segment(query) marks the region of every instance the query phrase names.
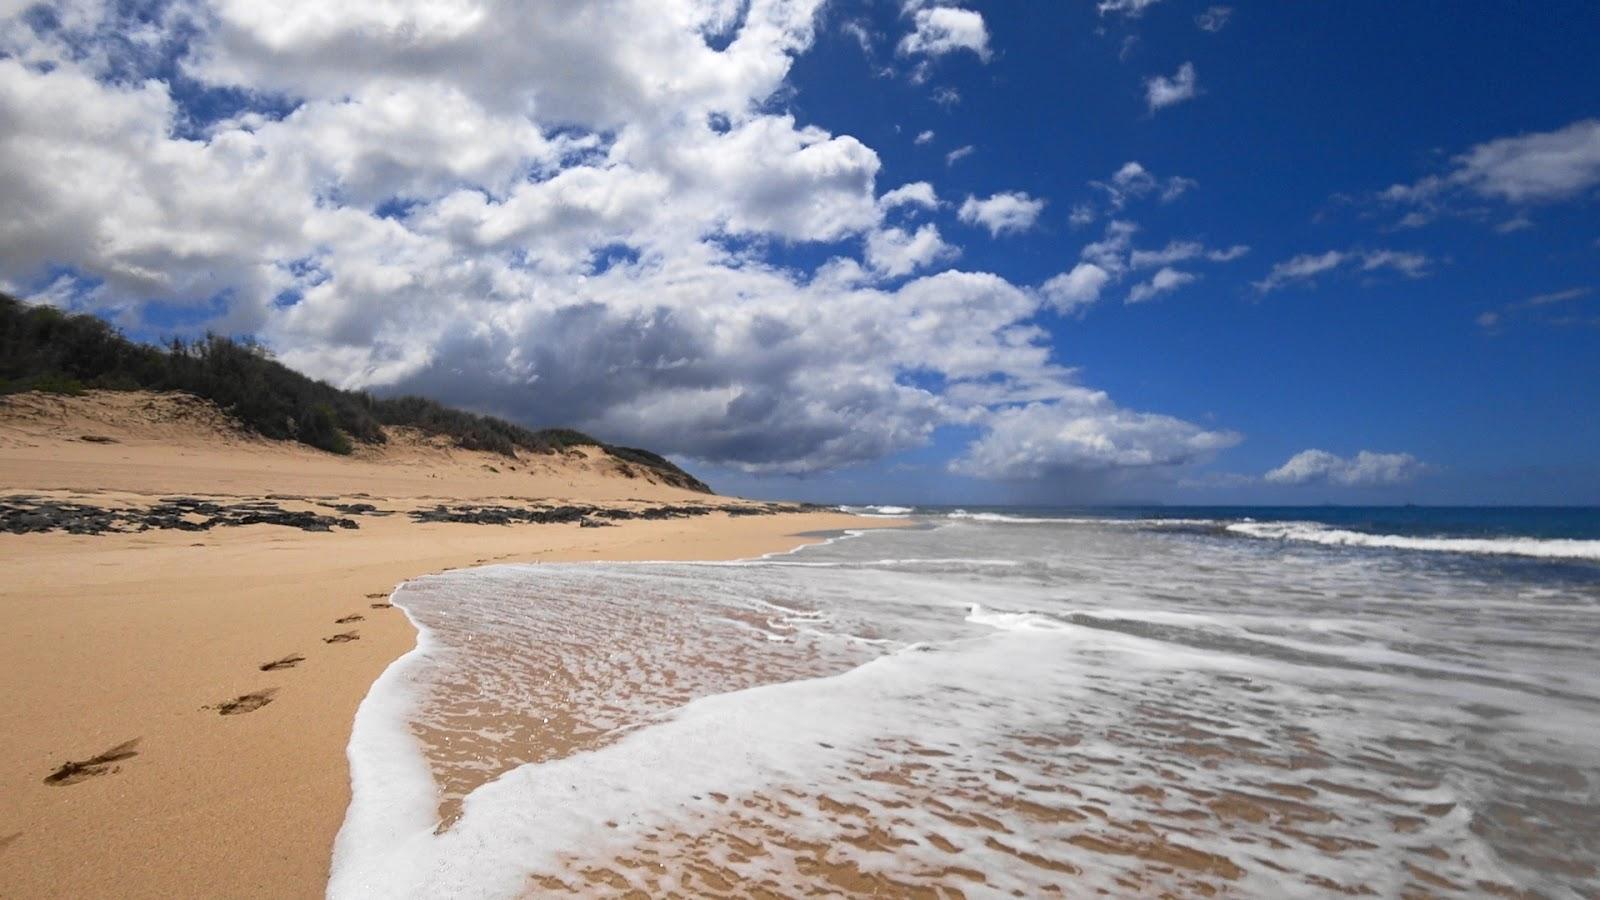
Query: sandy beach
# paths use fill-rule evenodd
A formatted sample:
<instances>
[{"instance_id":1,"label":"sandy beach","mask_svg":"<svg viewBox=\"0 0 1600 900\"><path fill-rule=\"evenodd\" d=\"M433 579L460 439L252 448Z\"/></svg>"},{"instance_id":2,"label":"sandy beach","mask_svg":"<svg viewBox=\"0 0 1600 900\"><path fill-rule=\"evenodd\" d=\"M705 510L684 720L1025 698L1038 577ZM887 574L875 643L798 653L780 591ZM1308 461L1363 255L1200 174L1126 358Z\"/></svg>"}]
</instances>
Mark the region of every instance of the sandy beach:
<instances>
[{"instance_id":1,"label":"sandy beach","mask_svg":"<svg viewBox=\"0 0 1600 900\"><path fill-rule=\"evenodd\" d=\"M6 897L320 896L326 883L331 845L349 800L346 748L353 714L374 678L415 642L414 630L385 600L399 582L428 572L502 561L730 559L787 549L811 540L799 534L874 523L822 510L738 517L723 512L588 528L575 523L495 525L415 522L408 512L437 506L581 503L635 511L665 505L722 505L730 501L626 476L593 453L517 460L455 450L419 439L348 459L250 437L228 427L209 406L158 395L127 393L68 399L35 395L8 398L0 412L0 494L30 501L140 510L176 493L219 504L266 502L286 512L328 514L336 504L367 503L390 515L357 515L357 527L315 531L270 524L98 534L0 534L0 678L7 687L0 708L0 796L0 884ZM110 758L49 780L67 762L90 762L103 753Z\"/></svg>"}]
</instances>

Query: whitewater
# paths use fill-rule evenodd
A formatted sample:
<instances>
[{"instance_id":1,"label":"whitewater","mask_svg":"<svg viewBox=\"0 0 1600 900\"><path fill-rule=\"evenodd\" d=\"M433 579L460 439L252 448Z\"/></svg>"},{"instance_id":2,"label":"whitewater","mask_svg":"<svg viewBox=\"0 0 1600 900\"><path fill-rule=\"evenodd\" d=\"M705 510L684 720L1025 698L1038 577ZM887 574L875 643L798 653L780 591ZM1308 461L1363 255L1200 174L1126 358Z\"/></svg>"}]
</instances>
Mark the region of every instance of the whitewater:
<instances>
[{"instance_id":1,"label":"whitewater","mask_svg":"<svg viewBox=\"0 0 1600 900\"><path fill-rule=\"evenodd\" d=\"M457 571L407 582L392 598L419 628L418 647L387 670L359 710L349 748L353 800L336 845L330 897L500 897L640 893L650 896L852 895L997 896L1173 894L1269 897L1531 894L1587 898L1600 880L1600 569L1583 558L1300 538L1333 527L1175 517L1141 522L1078 516L927 515L892 507L909 527L847 535L794 553L735 563L515 565Z\"/></svg>"}]
</instances>

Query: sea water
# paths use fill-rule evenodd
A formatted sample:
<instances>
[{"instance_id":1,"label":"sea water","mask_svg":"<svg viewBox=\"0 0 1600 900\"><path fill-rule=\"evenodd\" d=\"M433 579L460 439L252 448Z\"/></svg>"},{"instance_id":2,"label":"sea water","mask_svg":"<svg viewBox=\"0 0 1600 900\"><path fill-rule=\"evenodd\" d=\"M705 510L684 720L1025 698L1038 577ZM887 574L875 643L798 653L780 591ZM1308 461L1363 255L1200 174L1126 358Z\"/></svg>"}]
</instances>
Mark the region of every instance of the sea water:
<instances>
[{"instance_id":1,"label":"sea water","mask_svg":"<svg viewBox=\"0 0 1600 900\"><path fill-rule=\"evenodd\" d=\"M1598 896L1600 865L1600 516L1365 514L1220 510L1012 512L892 509L910 527L851 534L794 553L743 562L492 566L414 580L393 596L420 629L417 648L386 671L360 709L349 746L354 797L335 849L331 897L927 895L931 896Z\"/></svg>"}]
</instances>

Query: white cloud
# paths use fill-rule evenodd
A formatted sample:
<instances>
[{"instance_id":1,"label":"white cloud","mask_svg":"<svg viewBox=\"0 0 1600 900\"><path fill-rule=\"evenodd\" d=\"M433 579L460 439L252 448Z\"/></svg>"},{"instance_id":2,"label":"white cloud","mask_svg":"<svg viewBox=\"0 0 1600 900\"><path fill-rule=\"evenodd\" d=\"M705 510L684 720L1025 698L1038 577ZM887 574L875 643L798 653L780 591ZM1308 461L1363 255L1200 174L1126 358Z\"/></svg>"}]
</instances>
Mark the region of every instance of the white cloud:
<instances>
[{"instance_id":1,"label":"white cloud","mask_svg":"<svg viewBox=\"0 0 1600 900\"><path fill-rule=\"evenodd\" d=\"M1375 486L1399 484L1409 482L1426 473L1430 468L1409 453L1376 453L1364 450L1347 459L1322 450L1308 449L1293 456L1281 466L1266 473L1264 479L1271 483L1295 485L1316 483L1349 486Z\"/></svg>"},{"instance_id":2,"label":"white cloud","mask_svg":"<svg viewBox=\"0 0 1600 900\"><path fill-rule=\"evenodd\" d=\"M1143 302L1172 291L1197 280L1199 276L1164 266L1147 281L1137 284L1131 289L1126 302L1132 304Z\"/></svg>"},{"instance_id":3,"label":"white cloud","mask_svg":"<svg viewBox=\"0 0 1600 900\"><path fill-rule=\"evenodd\" d=\"M1477 324L1486 329L1492 330L1514 317L1523 317L1532 314L1537 320L1550 324L1565 324L1568 318L1564 316L1551 317L1543 314L1553 307L1564 307L1576 301L1584 299L1594 293L1594 289L1586 285L1536 294L1523 300L1506 304L1496 310L1485 311L1476 317Z\"/></svg>"},{"instance_id":4,"label":"white cloud","mask_svg":"<svg viewBox=\"0 0 1600 900\"><path fill-rule=\"evenodd\" d=\"M971 145L964 145L953 150L947 153L945 158L947 166L953 165L957 162L971 155L975 152L975 147Z\"/></svg>"},{"instance_id":5,"label":"white cloud","mask_svg":"<svg viewBox=\"0 0 1600 900\"><path fill-rule=\"evenodd\" d=\"M1360 259L1360 267L1362 271L1373 271L1387 268L1411 278L1424 277L1431 262L1428 257L1420 253L1385 250L1366 252Z\"/></svg>"},{"instance_id":6,"label":"white cloud","mask_svg":"<svg viewBox=\"0 0 1600 900\"><path fill-rule=\"evenodd\" d=\"M1164 203L1173 201L1198 186L1198 181L1180 176L1173 176L1163 179L1156 176L1137 161L1128 161L1106 180L1090 180L1089 186L1104 195L1106 207L1113 213L1121 210L1131 202L1154 194ZM1082 220L1084 224L1093 219L1096 214L1092 206L1083 203L1075 211L1082 210Z\"/></svg>"},{"instance_id":7,"label":"white cloud","mask_svg":"<svg viewBox=\"0 0 1600 900\"><path fill-rule=\"evenodd\" d=\"M1473 199L1509 204L1516 213L1495 228L1505 234L1532 226L1531 220L1520 211L1535 205L1577 200L1600 188L1600 119L1578 120L1558 130L1490 140L1454 157L1450 168L1442 174L1430 175L1410 184L1395 184L1378 195L1378 200L1409 208L1398 222L1400 228L1424 226L1444 213L1459 212L1464 200Z\"/></svg>"},{"instance_id":8,"label":"white cloud","mask_svg":"<svg viewBox=\"0 0 1600 900\"><path fill-rule=\"evenodd\" d=\"M1160 195L1160 200L1164 203L1173 201L1194 188L1198 186L1198 182L1193 179L1186 178L1179 176L1169 178Z\"/></svg>"},{"instance_id":9,"label":"white cloud","mask_svg":"<svg viewBox=\"0 0 1600 900\"><path fill-rule=\"evenodd\" d=\"M1227 24L1233 12L1231 7L1223 5L1214 5L1209 7L1202 13L1195 17L1196 26L1205 31L1213 33L1221 31Z\"/></svg>"},{"instance_id":10,"label":"white cloud","mask_svg":"<svg viewBox=\"0 0 1600 900\"><path fill-rule=\"evenodd\" d=\"M1585 286L1571 288L1538 294L1528 298L1519 305L1523 307L1539 307L1568 302L1586 297L1593 293L1593 288Z\"/></svg>"},{"instance_id":11,"label":"white cloud","mask_svg":"<svg viewBox=\"0 0 1600 900\"><path fill-rule=\"evenodd\" d=\"M1056 310L1064 315L1072 313L1098 301L1102 290L1110 279L1110 275L1101 267L1092 263L1080 262L1069 271L1055 276L1045 282L1040 288L1041 293Z\"/></svg>"},{"instance_id":12,"label":"white cloud","mask_svg":"<svg viewBox=\"0 0 1600 900\"><path fill-rule=\"evenodd\" d=\"M988 61L990 54L988 33L982 15L975 11L956 7L936 6L916 9L912 14L915 29L902 39L898 49L903 55L920 54L939 56L959 50L971 51L984 61Z\"/></svg>"},{"instance_id":13,"label":"white cloud","mask_svg":"<svg viewBox=\"0 0 1600 900\"><path fill-rule=\"evenodd\" d=\"M1061 281L1058 291L1070 284L1080 289L1060 296L1071 297L1067 301L1057 300L1046 293L1063 312L1077 310L1097 300L1106 286L1141 270L1158 269L1149 279L1135 284L1126 298L1127 303L1139 303L1177 289L1201 278L1199 274L1174 268L1173 264L1186 262L1203 263L1226 263L1246 255L1250 249L1244 245L1235 245L1225 248L1210 248L1198 240L1175 240L1156 250L1137 249L1132 245L1139 226L1130 221L1115 219L1108 223L1101 239L1086 244L1080 252L1081 265L1070 274L1088 277L1093 272L1093 282ZM1066 279L1068 275L1059 275L1051 282Z\"/></svg>"},{"instance_id":14,"label":"white cloud","mask_svg":"<svg viewBox=\"0 0 1600 900\"><path fill-rule=\"evenodd\" d=\"M914 140L914 144L919 145L924 145L931 142L935 136L934 130L923 130L917 134Z\"/></svg>"},{"instance_id":15,"label":"white cloud","mask_svg":"<svg viewBox=\"0 0 1600 900\"><path fill-rule=\"evenodd\" d=\"M0 281L67 307L125 311L135 323L152 302L221 311L200 327L259 335L287 364L346 387L419 393L534 425L571 425L613 440L757 472L817 472L923 446L941 425L1020 428L1006 411L1024 404L1093 422L1065 429L1062 447L1028 445L1039 466L1093 458L1097 467L1179 460L1203 429L1158 414L1126 410L1078 383L1034 319L1046 303L1067 310L1092 301L1115 274L1090 258L1035 291L993 275L939 269L958 253L930 223L913 228L895 220L939 200L923 181L879 193L880 159L864 142L801 122L778 106L792 63L814 40L818 1L702 4L685 0L566 0L508 8L488 0L216 1L196 16L192 6L74 4L57 31L0 26L0 197ZM215 122L165 81L175 65L199 88L226 90L246 108ZM775 245L826 249L833 257L807 268L771 252ZM1012 439L1001 434L969 457L976 461ZM1125 270L1129 238L1106 254ZM1094 426L1110 443L1095 451Z\"/></svg>"},{"instance_id":16,"label":"white cloud","mask_svg":"<svg viewBox=\"0 0 1600 900\"><path fill-rule=\"evenodd\" d=\"M1349 251L1330 250L1320 254L1302 254L1274 265L1266 277L1252 284L1258 292L1264 294L1294 283L1310 281L1318 276L1341 269L1353 269L1364 273L1387 269L1412 279L1425 277L1432 262L1425 254L1389 250Z\"/></svg>"},{"instance_id":17,"label":"white cloud","mask_svg":"<svg viewBox=\"0 0 1600 900\"><path fill-rule=\"evenodd\" d=\"M1309 279L1339 267L1348 257L1347 253L1331 250L1321 254L1300 254L1286 261L1275 264L1266 278L1254 284L1262 294L1271 291L1291 282Z\"/></svg>"},{"instance_id":18,"label":"white cloud","mask_svg":"<svg viewBox=\"0 0 1600 900\"><path fill-rule=\"evenodd\" d=\"M842 22L839 27L841 32L854 40L862 51L870 58L873 53L874 35L864 20L850 19Z\"/></svg>"},{"instance_id":19,"label":"white cloud","mask_svg":"<svg viewBox=\"0 0 1600 900\"><path fill-rule=\"evenodd\" d=\"M942 240L936 226L928 223L911 233L896 227L871 232L866 239L867 262L874 270L888 277L901 277L937 262L952 259L958 255L956 249Z\"/></svg>"},{"instance_id":20,"label":"white cloud","mask_svg":"<svg viewBox=\"0 0 1600 900\"><path fill-rule=\"evenodd\" d=\"M1080 257L1099 266L1113 276L1119 276L1128 270L1130 264L1128 258L1133 236L1139 226L1126 220L1112 220L1107 225L1101 240L1085 245L1080 252Z\"/></svg>"},{"instance_id":21,"label":"white cloud","mask_svg":"<svg viewBox=\"0 0 1600 900\"><path fill-rule=\"evenodd\" d=\"M1093 182L1090 183L1100 187L1107 192L1114 208L1120 208L1128 196L1137 197L1147 195L1156 185L1155 178L1138 161L1130 161L1113 173L1109 184Z\"/></svg>"},{"instance_id":22,"label":"white cloud","mask_svg":"<svg viewBox=\"0 0 1600 900\"><path fill-rule=\"evenodd\" d=\"M1171 241L1161 250L1133 250L1129 256L1129 265L1135 269L1149 268L1197 259L1204 259L1214 262L1229 262L1247 255L1250 248L1246 245L1234 245L1226 248L1210 249L1198 241Z\"/></svg>"},{"instance_id":23,"label":"white cloud","mask_svg":"<svg viewBox=\"0 0 1600 900\"><path fill-rule=\"evenodd\" d=\"M1456 160L1456 168L1447 178L1450 182L1464 186L1480 194L1514 203L1542 203L1569 199L1600 185L1600 120L1588 118L1555 131L1494 140L1476 146Z\"/></svg>"},{"instance_id":24,"label":"white cloud","mask_svg":"<svg viewBox=\"0 0 1600 900\"><path fill-rule=\"evenodd\" d=\"M1099 0L1097 7L1100 15L1117 14L1133 18L1141 16L1147 9L1161 0Z\"/></svg>"},{"instance_id":25,"label":"white cloud","mask_svg":"<svg viewBox=\"0 0 1600 900\"><path fill-rule=\"evenodd\" d=\"M1046 201L1029 196L1026 192L1001 192L981 200L969 194L958 211L958 218L965 223L984 226L994 238L1006 233L1025 232L1033 227L1044 207Z\"/></svg>"},{"instance_id":26,"label":"white cloud","mask_svg":"<svg viewBox=\"0 0 1600 900\"><path fill-rule=\"evenodd\" d=\"M935 209L940 205L934 189L930 183L923 181L906 184L885 193L878 199L878 205L886 210L905 205L919 206L926 209Z\"/></svg>"},{"instance_id":27,"label":"white cloud","mask_svg":"<svg viewBox=\"0 0 1600 900\"><path fill-rule=\"evenodd\" d=\"M1184 62L1171 78L1163 76L1153 76L1145 80L1147 106L1151 113L1164 108L1193 99L1198 93L1197 74L1194 65L1189 62Z\"/></svg>"},{"instance_id":28,"label":"white cloud","mask_svg":"<svg viewBox=\"0 0 1600 900\"><path fill-rule=\"evenodd\" d=\"M990 479L1031 479L1112 469L1168 467L1208 460L1217 451L1238 444L1242 436L1228 431L1210 431L1171 417L1118 409L1103 394L1086 392L1052 402L1031 403L998 411L988 421L989 432L971 445L967 454L952 465L953 471Z\"/></svg>"}]
</instances>

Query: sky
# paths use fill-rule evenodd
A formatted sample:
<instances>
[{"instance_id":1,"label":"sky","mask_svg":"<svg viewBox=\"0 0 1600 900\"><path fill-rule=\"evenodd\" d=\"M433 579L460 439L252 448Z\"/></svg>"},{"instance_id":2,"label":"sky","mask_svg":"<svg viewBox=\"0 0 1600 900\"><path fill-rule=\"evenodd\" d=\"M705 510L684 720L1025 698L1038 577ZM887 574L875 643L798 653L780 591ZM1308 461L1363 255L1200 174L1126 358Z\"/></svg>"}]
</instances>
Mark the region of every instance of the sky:
<instances>
[{"instance_id":1,"label":"sky","mask_svg":"<svg viewBox=\"0 0 1600 900\"><path fill-rule=\"evenodd\" d=\"M1600 504L1600 62L1600 6L1579 0L1526 4L1188 2L1184 0L703 0L346 0L0 1L0 288L31 301L101 315L138 339L211 331L260 339L286 364L345 388L425 395L536 427L563 425L667 454L726 493L844 503L1317 503Z\"/></svg>"}]
</instances>

